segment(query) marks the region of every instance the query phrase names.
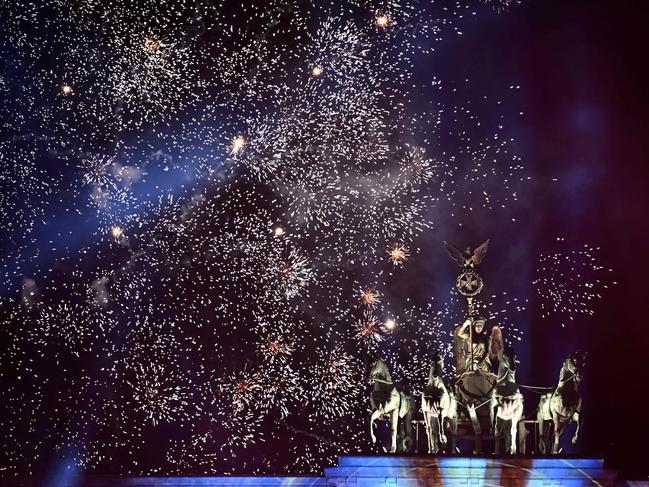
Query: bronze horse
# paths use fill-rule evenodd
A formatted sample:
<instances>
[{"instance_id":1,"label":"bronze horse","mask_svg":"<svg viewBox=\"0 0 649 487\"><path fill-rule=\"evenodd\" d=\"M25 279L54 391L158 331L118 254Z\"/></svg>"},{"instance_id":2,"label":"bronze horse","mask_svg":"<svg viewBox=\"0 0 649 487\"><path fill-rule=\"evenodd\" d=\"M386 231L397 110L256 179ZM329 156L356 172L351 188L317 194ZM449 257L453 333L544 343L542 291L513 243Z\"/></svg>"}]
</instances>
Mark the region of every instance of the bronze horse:
<instances>
[{"instance_id":1,"label":"bronze horse","mask_svg":"<svg viewBox=\"0 0 649 487\"><path fill-rule=\"evenodd\" d=\"M577 443L581 422L581 398L578 391L578 387L581 380L585 366L587 353L582 351L576 351L565 360L561 369L559 383L554 392L545 394L541 396L537 412L537 417L539 428L539 451L544 454L548 453L546 422L552 421L554 432L554 439L551 450L551 454L557 454L561 452L560 445L560 438L569 422L574 421L577 425L575 433L572 439L573 444Z\"/></svg>"}]
</instances>

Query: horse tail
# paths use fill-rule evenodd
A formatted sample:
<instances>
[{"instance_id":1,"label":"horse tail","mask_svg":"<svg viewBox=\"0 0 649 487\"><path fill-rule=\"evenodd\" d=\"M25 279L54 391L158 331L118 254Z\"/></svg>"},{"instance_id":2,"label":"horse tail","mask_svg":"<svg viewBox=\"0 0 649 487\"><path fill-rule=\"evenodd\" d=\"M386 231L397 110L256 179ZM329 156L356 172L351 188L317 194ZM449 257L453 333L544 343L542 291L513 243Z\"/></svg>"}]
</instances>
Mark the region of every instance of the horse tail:
<instances>
[{"instance_id":1,"label":"horse tail","mask_svg":"<svg viewBox=\"0 0 649 487\"><path fill-rule=\"evenodd\" d=\"M442 399L444 395L445 391L437 387L427 387L424 391L423 396L428 410L436 414L440 414L442 407Z\"/></svg>"},{"instance_id":2,"label":"horse tail","mask_svg":"<svg viewBox=\"0 0 649 487\"><path fill-rule=\"evenodd\" d=\"M434 414L437 415L441 412L441 401L440 399L427 396L424 396L425 402L426 400L426 405L429 411Z\"/></svg>"},{"instance_id":3,"label":"horse tail","mask_svg":"<svg viewBox=\"0 0 649 487\"><path fill-rule=\"evenodd\" d=\"M377 410L384 412L387 406L390 401L391 397L390 393L383 391L373 391L371 396Z\"/></svg>"},{"instance_id":4,"label":"horse tail","mask_svg":"<svg viewBox=\"0 0 649 487\"><path fill-rule=\"evenodd\" d=\"M427 409L430 410L432 405L432 398L431 398L428 396L424 396L424 403Z\"/></svg>"}]
</instances>

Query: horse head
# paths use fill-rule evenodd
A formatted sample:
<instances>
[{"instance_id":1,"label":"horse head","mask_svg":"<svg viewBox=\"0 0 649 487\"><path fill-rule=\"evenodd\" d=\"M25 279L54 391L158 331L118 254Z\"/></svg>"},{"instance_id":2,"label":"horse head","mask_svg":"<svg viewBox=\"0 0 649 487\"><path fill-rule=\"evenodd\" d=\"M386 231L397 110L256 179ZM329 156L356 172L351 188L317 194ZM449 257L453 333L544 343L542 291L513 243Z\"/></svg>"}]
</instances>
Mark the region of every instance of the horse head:
<instances>
[{"instance_id":1,"label":"horse head","mask_svg":"<svg viewBox=\"0 0 649 487\"><path fill-rule=\"evenodd\" d=\"M580 350L575 352L570 355L568 361L568 367L570 372L574 377L576 381L580 381L582 377L584 368L586 364L587 352L586 352Z\"/></svg>"},{"instance_id":2,"label":"horse head","mask_svg":"<svg viewBox=\"0 0 649 487\"><path fill-rule=\"evenodd\" d=\"M369 383L373 385L376 381L376 379L389 380L389 375L386 364L382 360L381 358L376 355L374 355L369 358L368 362L369 378Z\"/></svg>"},{"instance_id":3,"label":"horse head","mask_svg":"<svg viewBox=\"0 0 649 487\"><path fill-rule=\"evenodd\" d=\"M432 355L432 361L429 376L429 380L432 380L433 377L437 377L441 378L443 374L444 368L444 359L445 355L444 352L436 351Z\"/></svg>"},{"instance_id":4,"label":"horse head","mask_svg":"<svg viewBox=\"0 0 649 487\"><path fill-rule=\"evenodd\" d=\"M369 351L366 357L365 358L365 367L364 374L365 376L369 376L376 363L379 358L377 354L373 351Z\"/></svg>"}]
</instances>

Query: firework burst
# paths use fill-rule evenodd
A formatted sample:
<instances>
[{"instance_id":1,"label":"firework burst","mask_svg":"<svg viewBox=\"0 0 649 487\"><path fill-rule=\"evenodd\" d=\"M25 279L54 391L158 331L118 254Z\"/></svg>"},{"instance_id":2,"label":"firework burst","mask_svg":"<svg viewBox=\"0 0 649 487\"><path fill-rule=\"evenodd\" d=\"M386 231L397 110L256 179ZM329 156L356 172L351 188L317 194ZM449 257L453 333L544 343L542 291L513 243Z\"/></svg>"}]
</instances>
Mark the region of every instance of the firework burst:
<instances>
[{"instance_id":1,"label":"firework burst","mask_svg":"<svg viewBox=\"0 0 649 487\"><path fill-rule=\"evenodd\" d=\"M507 11L514 6L521 4L522 0L482 0L485 4L489 5L492 9L498 13L503 13Z\"/></svg>"},{"instance_id":2,"label":"firework burst","mask_svg":"<svg viewBox=\"0 0 649 487\"><path fill-rule=\"evenodd\" d=\"M326 3L269 1L237 5L199 0L50 0L39 3L4 2L0 24L7 40L0 45L0 133L0 221L3 233L0 320L2 370L11 370L0 398L13 411L1 420L6 471L32 474L36 464L67 459L90 472L116 471L127 474L265 472L281 469L311 473L340 452L362 450L366 431L357 420L364 412L362 359L369 349L384 354L396 378L415 385L427 376L428 350L445 348L443 326L456 323L463 304L454 299L420 309L410 299L397 296L419 251L415 243L440 212L439 201L460 209L467 193L484 195L479 203L487 210L516 202L523 169L519 156L509 153L501 125L472 136L484 123L466 106L419 100L431 87L443 95L441 83L420 84L418 65L432 65L433 47L467 15L465 6L438 7L422 3L347 1ZM545 312L578 309L582 302L557 282L565 277L544 261L537 287L548 300ZM475 304L516 337L515 313L527 304L503 292ZM40 434L42 424L52 425L46 438Z\"/></svg>"},{"instance_id":3,"label":"firework burst","mask_svg":"<svg viewBox=\"0 0 649 487\"><path fill-rule=\"evenodd\" d=\"M406 261L407 261L410 255L408 248L404 245L396 244L387 249L387 253L391 262L392 262L394 266L401 266Z\"/></svg>"},{"instance_id":4,"label":"firework burst","mask_svg":"<svg viewBox=\"0 0 649 487\"><path fill-rule=\"evenodd\" d=\"M262 343L259 344L258 350L265 360L271 364L276 362L281 363L285 363L293 352L294 348L293 344L285 341L284 337L280 336L266 338Z\"/></svg>"},{"instance_id":5,"label":"firework burst","mask_svg":"<svg viewBox=\"0 0 649 487\"><path fill-rule=\"evenodd\" d=\"M366 347L370 349L375 348L384 339L383 332L383 326L379 319L370 313L364 313L362 317L357 321L355 327L356 331L354 335L358 342L362 343Z\"/></svg>"},{"instance_id":6,"label":"firework burst","mask_svg":"<svg viewBox=\"0 0 649 487\"><path fill-rule=\"evenodd\" d=\"M258 372L250 372L247 368L237 373L233 373L218 381L218 394L227 397L232 410L236 413L259 403L263 390L263 383L261 374Z\"/></svg>"},{"instance_id":7,"label":"firework burst","mask_svg":"<svg viewBox=\"0 0 649 487\"><path fill-rule=\"evenodd\" d=\"M175 370L171 370L162 365L153 363L139 364L133 367L133 379L125 381L132 389L132 394L135 411L143 413L146 420L151 422L154 426L163 421L170 422L178 419L187 417L186 410L190 398L189 385L181 385L186 382Z\"/></svg>"},{"instance_id":8,"label":"firework burst","mask_svg":"<svg viewBox=\"0 0 649 487\"><path fill-rule=\"evenodd\" d=\"M331 417L338 417L346 415L358 399L362 382L359 372L362 368L354 357L345 352L342 346L338 345L329 350L319 350L315 363L314 375L315 389L311 399L317 415L323 415Z\"/></svg>"},{"instance_id":9,"label":"firework burst","mask_svg":"<svg viewBox=\"0 0 649 487\"><path fill-rule=\"evenodd\" d=\"M539 258L537 270L537 276L533 283L538 295L541 299L541 316L545 318L555 317L561 320L561 325L565 326L565 319L572 321L581 315L592 316L595 312L597 302L602 299L604 291L617 283L609 277L612 269L604 267L600 262L600 248L585 243L582 247L574 249L564 249L548 254L542 254ZM560 237L559 242L564 241Z\"/></svg>"},{"instance_id":10,"label":"firework burst","mask_svg":"<svg viewBox=\"0 0 649 487\"><path fill-rule=\"evenodd\" d=\"M380 294L375 288L369 287L368 288L364 288L360 290L360 297L361 303L371 309L377 307L381 301Z\"/></svg>"}]
</instances>

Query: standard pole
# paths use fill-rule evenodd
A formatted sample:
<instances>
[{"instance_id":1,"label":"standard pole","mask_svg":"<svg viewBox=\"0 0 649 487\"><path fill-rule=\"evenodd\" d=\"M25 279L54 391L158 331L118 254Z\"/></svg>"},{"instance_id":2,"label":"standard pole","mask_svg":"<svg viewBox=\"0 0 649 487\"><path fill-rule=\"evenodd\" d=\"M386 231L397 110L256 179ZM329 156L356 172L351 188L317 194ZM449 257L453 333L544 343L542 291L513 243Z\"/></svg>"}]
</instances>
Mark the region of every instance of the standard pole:
<instances>
[{"instance_id":1,"label":"standard pole","mask_svg":"<svg viewBox=\"0 0 649 487\"><path fill-rule=\"evenodd\" d=\"M470 370L474 372L474 359L473 336L472 338L473 321L469 326L470 331L469 334L470 359ZM472 321L473 307L473 297L467 297L468 305L468 311L469 317Z\"/></svg>"}]
</instances>

